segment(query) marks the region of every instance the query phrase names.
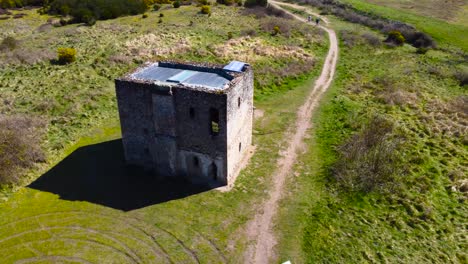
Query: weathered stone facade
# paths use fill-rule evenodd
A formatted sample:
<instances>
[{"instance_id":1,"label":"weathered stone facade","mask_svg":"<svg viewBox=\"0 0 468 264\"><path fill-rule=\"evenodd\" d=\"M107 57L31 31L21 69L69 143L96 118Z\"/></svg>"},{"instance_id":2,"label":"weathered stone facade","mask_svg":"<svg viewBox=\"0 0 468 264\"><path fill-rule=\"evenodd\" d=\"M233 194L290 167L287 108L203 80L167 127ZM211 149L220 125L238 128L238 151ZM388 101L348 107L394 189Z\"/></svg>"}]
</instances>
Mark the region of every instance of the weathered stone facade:
<instances>
[{"instance_id":1,"label":"weathered stone facade","mask_svg":"<svg viewBox=\"0 0 468 264\"><path fill-rule=\"evenodd\" d=\"M149 78L136 78L135 74L151 66L144 67L132 73L116 80L116 91L122 130L122 138L127 162L155 171L156 175L164 177L185 177L194 182L208 182L223 185L231 183L239 171L239 164L252 142L253 96L253 73L250 65L244 65L242 72L232 72L225 70L220 65L194 64L184 64L173 62L160 62L152 68L159 70L186 70L190 73L212 73L226 79L226 84L216 88L198 84L176 83L165 80L156 80Z\"/></svg>"}]
</instances>

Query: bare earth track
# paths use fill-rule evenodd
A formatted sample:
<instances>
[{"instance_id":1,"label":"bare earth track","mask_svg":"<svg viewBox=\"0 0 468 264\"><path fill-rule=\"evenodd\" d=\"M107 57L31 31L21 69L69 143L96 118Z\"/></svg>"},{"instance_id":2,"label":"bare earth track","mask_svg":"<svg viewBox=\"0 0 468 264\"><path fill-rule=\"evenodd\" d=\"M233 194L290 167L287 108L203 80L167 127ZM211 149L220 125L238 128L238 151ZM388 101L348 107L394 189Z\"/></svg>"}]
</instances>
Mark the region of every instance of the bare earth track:
<instances>
[{"instance_id":1,"label":"bare earth track","mask_svg":"<svg viewBox=\"0 0 468 264\"><path fill-rule=\"evenodd\" d=\"M273 218L277 212L278 203L281 197L286 178L290 175L297 156L297 152L301 149L303 140L306 133L311 126L311 119L320 99L323 94L329 87L333 79L336 67L338 56L338 43L336 35L334 31L325 26L320 25L319 27L328 33L330 44L328 53L321 73L310 92L306 101L300 108L297 113L297 119L293 131L288 131L286 135L288 147L281 155L277 163L277 168L273 175L273 186L270 192L270 196L259 209L253 220L248 224L247 231L247 235L250 241L255 241L246 252L245 263L270 263L274 255L274 247L277 243L275 237L273 227ZM268 2L281 10L282 9L278 4L290 6L303 11L303 7L296 5L273 1ZM300 21L307 22L304 18L295 15L283 9ZM328 24L327 20L321 17L322 21ZM312 15L320 17L319 15L308 12Z\"/></svg>"}]
</instances>

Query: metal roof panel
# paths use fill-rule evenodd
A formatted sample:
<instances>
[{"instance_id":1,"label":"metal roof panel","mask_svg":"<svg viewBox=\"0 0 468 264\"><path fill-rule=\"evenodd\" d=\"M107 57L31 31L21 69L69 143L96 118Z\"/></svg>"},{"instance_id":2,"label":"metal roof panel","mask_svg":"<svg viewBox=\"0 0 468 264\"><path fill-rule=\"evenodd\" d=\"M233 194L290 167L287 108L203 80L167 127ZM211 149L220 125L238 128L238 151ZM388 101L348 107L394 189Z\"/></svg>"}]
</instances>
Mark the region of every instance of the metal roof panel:
<instances>
[{"instance_id":1,"label":"metal roof panel","mask_svg":"<svg viewBox=\"0 0 468 264\"><path fill-rule=\"evenodd\" d=\"M245 62L235 61L231 61L229 64L222 68L225 70L237 72L242 72L244 67L246 64Z\"/></svg>"}]
</instances>

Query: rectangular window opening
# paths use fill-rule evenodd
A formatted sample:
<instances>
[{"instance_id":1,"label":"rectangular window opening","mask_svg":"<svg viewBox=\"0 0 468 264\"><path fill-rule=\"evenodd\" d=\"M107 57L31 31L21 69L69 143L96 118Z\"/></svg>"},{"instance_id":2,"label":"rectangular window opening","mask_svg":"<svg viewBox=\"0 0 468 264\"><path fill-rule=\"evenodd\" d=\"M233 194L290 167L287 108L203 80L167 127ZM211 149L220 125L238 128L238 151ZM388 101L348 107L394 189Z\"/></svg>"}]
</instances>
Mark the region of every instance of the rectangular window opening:
<instances>
[{"instance_id":1,"label":"rectangular window opening","mask_svg":"<svg viewBox=\"0 0 468 264\"><path fill-rule=\"evenodd\" d=\"M219 118L219 112L218 110L214 108L210 108L210 130L212 135L217 135L220 133Z\"/></svg>"}]
</instances>

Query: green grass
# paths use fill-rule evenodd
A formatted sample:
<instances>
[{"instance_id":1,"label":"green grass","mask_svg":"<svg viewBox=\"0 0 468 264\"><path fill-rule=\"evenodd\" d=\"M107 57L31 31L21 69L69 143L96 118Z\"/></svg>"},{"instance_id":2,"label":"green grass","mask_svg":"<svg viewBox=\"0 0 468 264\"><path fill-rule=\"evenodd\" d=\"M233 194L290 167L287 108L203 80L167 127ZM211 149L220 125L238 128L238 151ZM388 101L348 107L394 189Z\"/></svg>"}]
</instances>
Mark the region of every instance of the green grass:
<instances>
[{"instance_id":1,"label":"green grass","mask_svg":"<svg viewBox=\"0 0 468 264\"><path fill-rule=\"evenodd\" d=\"M124 17L107 21L100 21L93 27L70 25L63 27L43 26L50 17L38 15L35 10L24 11L28 14L22 19L0 21L1 34L14 36L19 42L18 49L0 54L0 92L2 96L0 111L8 115L23 114L48 121L47 133L44 135L43 146L49 157L49 163L40 165L29 178L34 178L44 172L48 167L62 159L68 152L64 150L73 146L79 138L91 128L104 127L111 122L115 128L118 119L113 80L146 61L162 59L173 59L225 63L240 56L235 54L235 46L227 54L218 54L228 42L228 32L232 32L234 39L242 39L241 32L249 29L257 31L257 36L246 41L261 41L260 49L278 49L287 50L290 45L316 58L327 47L323 37L312 31L311 37L305 37L302 29L296 26L290 37L280 35L274 36L260 28L261 21L251 16L241 16L239 8L220 6L213 9L213 14L209 17L198 13L198 8L194 6L185 6L177 9L164 7L160 11L148 13L148 18L142 19L141 15ZM255 99L262 100L273 94L291 89L294 83L307 78L307 67L293 74L281 71L281 67L293 64L301 64L301 59L285 55L277 58L270 55L255 55L255 61L248 61L257 69ZM56 58L56 52L58 47L74 47L78 53L76 62L66 66L50 64L49 59ZM280 76L269 74L267 69L279 69ZM306 45L312 39L317 45ZM162 12L163 23L158 23Z\"/></svg>"},{"instance_id":2,"label":"green grass","mask_svg":"<svg viewBox=\"0 0 468 264\"><path fill-rule=\"evenodd\" d=\"M124 211L84 200L74 200L54 193L27 187L20 188L15 192L6 192L9 199L0 203L0 254L3 263L12 263L20 259L29 258L45 262L88 260L95 263L154 263L170 261L174 263L204 263L241 262L247 244L242 234L245 223L254 215L255 206L266 194L280 149L284 146L283 133L294 123L296 110L303 102L314 78L319 74L327 46L323 35L317 34L312 37L317 45L304 47L318 62L311 72L279 78L263 75L264 86L256 87L255 106L264 112L264 116L255 121L253 141L257 149L248 166L240 175L233 190L224 194L213 190L128 211ZM212 53L213 45L221 45L227 41L227 32L232 31L237 39L242 29L254 28L267 48L301 45L301 33L294 33L294 39L279 35L274 37L260 29L259 21L253 17L240 17L238 8L218 6L213 8L211 18L197 14L198 7L184 7L164 10L163 23L159 24L159 12L153 12L144 20L137 16L99 22L92 28L73 25L49 29L45 32L35 32L35 28L45 22L47 17L26 16L22 31L12 28L24 49L36 52L43 49L52 51L61 46L72 46L78 50L78 62L65 66L52 65L46 60L30 65L23 63L16 65L10 64L0 67L1 94L12 103L0 105L0 109L10 115L26 113L48 120L49 125L43 145L48 155L48 162L31 171L26 182L32 181L49 169L63 171L59 176L69 180L62 180L66 186L77 172L83 172L83 180L73 187L79 193L81 184L85 184L87 173L95 173L88 163L104 160L109 164L98 164L93 168L110 168L121 165L121 159L108 160L98 150L114 144L120 133L112 79L134 68L143 59L158 59L162 56L132 55L124 42L151 34L168 33L163 49L181 37L192 37L191 47L177 54L164 54L164 58L190 59L198 61L225 62L230 58L216 56ZM253 63L255 70L264 67L278 67L296 61L285 57L279 58L264 56ZM113 182L101 185L103 193L129 188L128 183ZM126 56L128 63L113 62L110 57L116 55ZM108 149L108 157L119 157L113 149ZM103 177L115 170L101 171ZM96 184L101 184L98 178Z\"/></svg>"},{"instance_id":3,"label":"green grass","mask_svg":"<svg viewBox=\"0 0 468 264\"><path fill-rule=\"evenodd\" d=\"M412 1L400 0L392 0L388 1L378 0L364 0L370 3L393 8L404 11L409 12L422 16L439 18L451 23L458 24L463 24L463 22L458 21L456 17L463 17L467 15L466 10L463 9L468 3L464 0L449 1L427 0Z\"/></svg>"},{"instance_id":4,"label":"green grass","mask_svg":"<svg viewBox=\"0 0 468 264\"><path fill-rule=\"evenodd\" d=\"M457 47L466 52L468 51L468 34L466 34L468 27L465 23L461 24L455 24L436 18L412 13L405 10L397 9L385 6L375 4L362 0L343 0L343 2L351 4L357 9L392 19L408 23L414 26L418 29L429 34L442 46Z\"/></svg>"},{"instance_id":5,"label":"green grass","mask_svg":"<svg viewBox=\"0 0 468 264\"><path fill-rule=\"evenodd\" d=\"M293 263L371 263L375 262L430 263L467 263L465 221L468 215L466 196L458 191L452 191L466 176L468 152L463 134L463 120L467 117L457 105L467 96L466 91L451 77L456 68L464 65L457 56L439 51L431 51L424 55L417 55L414 48L406 45L400 48L371 47L359 36L363 33L375 33L364 27L344 22L330 16L332 23L342 41L336 79L324 98L314 120L314 129L310 131L311 138L307 139L308 150L300 159L295 169L295 177L289 179L286 198L280 204L281 212L276 224L280 237L279 252L281 261L291 259ZM395 193L352 193L342 190L332 177L330 167L338 158L337 147L347 140L373 113L378 113L395 122L397 129L406 137L402 153L404 160L405 176L402 180L402 191ZM357 38L354 45L344 46L342 30L348 31ZM395 92L404 94L400 99L392 98Z\"/></svg>"}]
</instances>

